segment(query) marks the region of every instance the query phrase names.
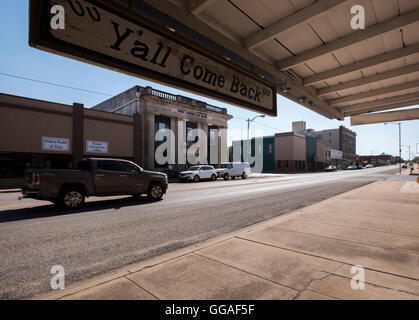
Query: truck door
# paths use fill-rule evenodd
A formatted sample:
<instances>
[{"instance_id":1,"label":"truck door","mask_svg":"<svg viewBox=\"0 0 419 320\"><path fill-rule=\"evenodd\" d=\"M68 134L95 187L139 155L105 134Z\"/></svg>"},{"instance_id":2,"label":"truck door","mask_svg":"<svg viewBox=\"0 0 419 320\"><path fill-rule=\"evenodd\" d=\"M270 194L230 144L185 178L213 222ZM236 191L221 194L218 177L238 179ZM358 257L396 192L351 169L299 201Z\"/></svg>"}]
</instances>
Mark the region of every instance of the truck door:
<instances>
[{"instance_id":1,"label":"truck door","mask_svg":"<svg viewBox=\"0 0 419 320\"><path fill-rule=\"evenodd\" d=\"M96 189L96 193L99 195L114 194L123 194L127 191L125 191L124 183L126 186L127 177L123 177L124 173L119 171L120 169L115 160L97 160L97 170L94 175L94 181Z\"/></svg>"},{"instance_id":2,"label":"truck door","mask_svg":"<svg viewBox=\"0 0 419 320\"><path fill-rule=\"evenodd\" d=\"M129 162L122 161L118 161L118 166L121 173L122 180L120 182L124 184L123 189L129 194L133 194L146 193L148 186L148 179L139 167Z\"/></svg>"}]
</instances>

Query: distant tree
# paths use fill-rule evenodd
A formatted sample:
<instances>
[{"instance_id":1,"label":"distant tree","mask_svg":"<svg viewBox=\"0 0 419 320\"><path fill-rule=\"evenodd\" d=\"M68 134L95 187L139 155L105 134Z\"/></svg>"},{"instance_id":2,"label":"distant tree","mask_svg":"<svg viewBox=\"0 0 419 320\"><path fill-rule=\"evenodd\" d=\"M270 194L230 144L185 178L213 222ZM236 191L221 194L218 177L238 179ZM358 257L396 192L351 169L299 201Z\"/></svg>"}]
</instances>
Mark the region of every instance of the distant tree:
<instances>
[{"instance_id":1,"label":"distant tree","mask_svg":"<svg viewBox=\"0 0 419 320\"><path fill-rule=\"evenodd\" d=\"M415 157L412 161L414 163L419 163L419 157Z\"/></svg>"},{"instance_id":2,"label":"distant tree","mask_svg":"<svg viewBox=\"0 0 419 320\"><path fill-rule=\"evenodd\" d=\"M404 159L399 157L400 156L396 156L395 159L395 163L403 163L406 161Z\"/></svg>"},{"instance_id":3,"label":"distant tree","mask_svg":"<svg viewBox=\"0 0 419 320\"><path fill-rule=\"evenodd\" d=\"M229 154L229 162L232 162L233 160L233 148L231 145L229 148L228 146Z\"/></svg>"}]
</instances>

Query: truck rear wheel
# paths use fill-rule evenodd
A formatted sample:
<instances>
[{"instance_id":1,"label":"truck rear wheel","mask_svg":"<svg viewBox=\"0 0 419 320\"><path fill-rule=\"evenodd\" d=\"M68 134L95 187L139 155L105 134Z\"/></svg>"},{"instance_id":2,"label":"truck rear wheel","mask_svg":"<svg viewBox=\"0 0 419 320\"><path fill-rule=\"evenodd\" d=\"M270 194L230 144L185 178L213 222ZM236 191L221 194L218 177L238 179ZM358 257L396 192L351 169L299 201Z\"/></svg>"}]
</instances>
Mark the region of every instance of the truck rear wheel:
<instances>
[{"instance_id":1,"label":"truck rear wheel","mask_svg":"<svg viewBox=\"0 0 419 320\"><path fill-rule=\"evenodd\" d=\"M224 180L228 180L229 178L229 174L227 173L225 173L223 177Z\"/></svg>"},{"instance_id":2,"label":"truck rear wheel","mask_svg":"<svg viewBox=\"0 0 419 320\"><path fill-rule=\"evenodd\" d=\"M59 197L56 203L60 208L67 209L73 209L81 207L84 204L85 200L85 196L84 192L81 188L75 187L65 187L60 193Z\"/></svg>"}]
</instances>

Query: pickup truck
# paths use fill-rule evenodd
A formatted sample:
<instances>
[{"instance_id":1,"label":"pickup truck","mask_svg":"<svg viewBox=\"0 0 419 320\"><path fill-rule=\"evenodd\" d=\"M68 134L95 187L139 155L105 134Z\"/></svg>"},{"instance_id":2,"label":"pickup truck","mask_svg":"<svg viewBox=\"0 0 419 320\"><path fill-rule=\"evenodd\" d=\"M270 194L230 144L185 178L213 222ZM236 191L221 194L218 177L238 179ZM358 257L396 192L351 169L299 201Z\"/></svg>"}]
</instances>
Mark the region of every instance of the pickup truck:
<instances>
[{"instance_id":1,"label":"pickup truck","mask_svg":"<svg viewBox=\"0 0 419 320\"><path fill-rule=\"evenodd\" d=\"M132 195L138 199L142 194L148 194L149 198L153 200L160 200L168 187L168 179L166 174L158 172L147 171L130 161L118 159L98 158L88 158L79 162L76 170L44 169L35 170L31 169L25 171L25 184L22 190L22 196L19 198L31 198L51 201L61 208L76 208L83 205L86 197L93 196Z\"/></svg>"}]
</instances>

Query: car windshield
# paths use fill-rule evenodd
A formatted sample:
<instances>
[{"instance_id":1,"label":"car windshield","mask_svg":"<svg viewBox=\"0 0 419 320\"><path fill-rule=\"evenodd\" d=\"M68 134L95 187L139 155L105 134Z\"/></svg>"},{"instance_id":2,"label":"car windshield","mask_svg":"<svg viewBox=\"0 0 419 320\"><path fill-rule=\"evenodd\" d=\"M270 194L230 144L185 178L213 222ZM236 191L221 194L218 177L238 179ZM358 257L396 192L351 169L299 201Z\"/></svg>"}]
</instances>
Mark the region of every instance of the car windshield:
<instances>
[{"instance_id":1,"label":"car windshield","mask_svg":"<svg viewBox=\"0 0 419 320\"><path fill-rule=\"evenodd\" d=\"M200 168L200 166L194 166L190 168L189 167L188 171L198 171Z\"/></svg>"},{"instance_id":2,"label":"car windshield","mask_svg":"<svg viewBox=\"0 0 419 320\"><path fill-rule=\"evenodd\" d=\"M223 168L228 168L229 164L222 164L218 167L225 169Z\"/></svg>"}]
</instances>

